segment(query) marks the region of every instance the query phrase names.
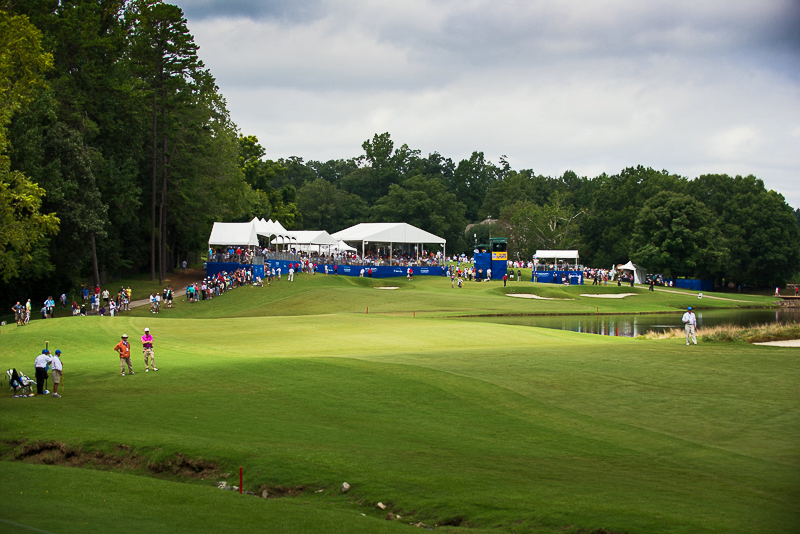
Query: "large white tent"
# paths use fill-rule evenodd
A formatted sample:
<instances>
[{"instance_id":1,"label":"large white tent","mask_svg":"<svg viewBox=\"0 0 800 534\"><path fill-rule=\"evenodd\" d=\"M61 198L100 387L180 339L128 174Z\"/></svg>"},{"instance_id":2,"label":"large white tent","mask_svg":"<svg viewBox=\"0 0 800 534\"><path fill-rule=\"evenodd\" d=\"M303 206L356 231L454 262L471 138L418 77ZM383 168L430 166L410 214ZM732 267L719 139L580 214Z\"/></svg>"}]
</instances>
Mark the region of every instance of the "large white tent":
<instances>
[{"instance_id":1,"label":"large white tent","mask_svg":"<svg viewBox=\"0 0 800 534\"><path fill-rule=\"evenodd\" d=\"M361 243L362 257L364 253L365 245L369 243L389 243L391 252L391 245L396 243L413 244L439 244L443 245L447 244L445 239L425 231L406 223L361 223L333 234L333 238L350 243Z\"/></svg>"},{"instance_id":2,"label":"large white tent","mask_svg":"<svg viewBox=\"0 0 800 534\"><path fill-rule=\"evenodd\" d=\"M222 246L258 246L258 239L255 225L252 221L243 223L233 223L215 222L209 239L209 246L213 245Z\"/></svg>"}]
</instances>

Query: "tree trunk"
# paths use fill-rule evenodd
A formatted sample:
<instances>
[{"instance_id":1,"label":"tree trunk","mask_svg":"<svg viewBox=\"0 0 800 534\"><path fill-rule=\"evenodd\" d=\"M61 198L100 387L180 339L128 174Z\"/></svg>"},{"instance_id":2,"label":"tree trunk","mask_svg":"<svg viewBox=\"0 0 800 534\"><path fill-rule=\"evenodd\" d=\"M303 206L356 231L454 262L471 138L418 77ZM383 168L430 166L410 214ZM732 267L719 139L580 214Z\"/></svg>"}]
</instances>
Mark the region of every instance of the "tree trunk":
<instances>
[{"instance_id":1,"label":"tree trunk","mask_svg":"<svg viewBox=\"0 0 800 534\"><path fill-rule=\"evenodd\" d=\"M90 239L92 262L94 282L96 287L100 285L100 281L98 265L96 247L96 243L95 234L93 231L90 235Z\"/></svg>"},{"instance_id":2,"label":"tree trunk","mask_svg":"<svg viewBox=\"0 0 800 534\"><path fill-rule=\"evenodd\" d=\"M156 205L157 201L156 195L157 191L157 84L154 89L153 110L153 114L152 135L153 139L152 168L152 190L151 213L151 281L155 281L155 263L156 259L155 236Z\"/></svg>"},{"instance_id":3,"label":"tree trunk","mask_svg":"<svg viewBox=\"0 0 800 534\"><path fill-rule=\"evenodd\" d=\"M166 245L167 241L166 234L167 223L166 218L168 195L167 197L168 181L167 157L168 141L167 143L166 133L163 137L163 145L162 188L160 218L160 269L159 275L160 285L166 277L167 267ZM166 109L162 109L162 124L166 124Z\"/></svg>"}]
</instances>

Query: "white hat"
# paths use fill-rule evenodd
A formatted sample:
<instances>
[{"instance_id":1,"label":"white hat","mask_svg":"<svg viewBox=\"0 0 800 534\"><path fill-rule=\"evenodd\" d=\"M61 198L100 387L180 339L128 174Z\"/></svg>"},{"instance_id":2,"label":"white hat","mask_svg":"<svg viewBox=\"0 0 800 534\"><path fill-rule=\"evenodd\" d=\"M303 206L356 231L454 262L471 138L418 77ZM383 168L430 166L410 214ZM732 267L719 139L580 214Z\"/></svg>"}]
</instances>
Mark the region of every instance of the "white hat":
<instances>
[{"instance_id":1,"label":"white hat","mask_svg":"<svg viewBox=\"0 0 800 534\"><path fill-rule=\"evenodd\" d=\"M124 334L120 337L125 338L129 337L128 336L127 334Z\"/></svg>"},{"instance_id":2,"label":"white hat","mask_svg":"<svg viewBox=\"0 0 800 534\"><path fill-rule=\"evenodd\" d=\"M149 332L150 330L147 326L144 330L145 332Z\"/></svg>"}]
</instances>

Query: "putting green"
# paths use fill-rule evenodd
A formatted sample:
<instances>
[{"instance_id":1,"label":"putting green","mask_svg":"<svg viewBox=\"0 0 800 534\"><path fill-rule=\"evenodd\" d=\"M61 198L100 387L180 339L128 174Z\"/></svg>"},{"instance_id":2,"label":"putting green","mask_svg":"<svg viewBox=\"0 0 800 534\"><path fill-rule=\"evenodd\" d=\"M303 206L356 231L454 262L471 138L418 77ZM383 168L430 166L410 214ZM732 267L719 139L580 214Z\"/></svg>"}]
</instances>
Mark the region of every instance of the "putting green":
<instances>
[{"instance_id":1,"label":"putting green","mask_svg":"<svg viewBox=\"0 0 800 534\"><path fill-rule=\"evenodd\" d=\"M394 530L400 523L451 524L443 529L502 532L573 532L603 528L617 532L795 532L800 526L798 475L800 351L735 343L685 347L681 340L643 341L507 325L448 321L431 317L441 309L485 312L528 305L587 306L630 307L636 299L653 298L652 307L669 307L661 295L565 302L505 298L498 286L475 284L459 294L441 279L402 281L396 291L374 291L386 282L318 276L293 285L237 289L214 301L180 305L159 317L73 318L35 322L23 328L5 328L0 336L0 362L32 372L32 361L46 339L65 352L65 397L0 398L0 432L8 456L18 440L52 440L109 452L121 443L154 462L180 454L217 463L234 484L239 465L245 467L245 488L304 486L303 495L274 501L241 496L209 487L220 478L186 482L62 467L0 462L0 518L55 532L102 531L112 518L149 531L155 523L171 531L225 531L231 521L281 532ZM156 339L157 373L143 373L140 353L134 351L135 376L119 377L119 359L111 349L124 331L134 339L149 325ZM63 517L57 528L42 515L55 492L78 511ZM17 496L21 480L37 480L30 493ZM204 510L185 525L174 519L197 509ZM149 510L138 493L152 494L158 505ZM577 296L591 288L553 288ZM337 490L345 480L354 487L346 496ZM108 488L113 506L99 503ZM390 510L403 519L383 520ZM379 500L389 506L385 512L374 507ZM369 303L369 316L356 309ZM317 309L342 312L312 315ZM411 318L414 308L428 310ZM52 488L38 480L56 480Z\"/></svg>"}]
</instances>

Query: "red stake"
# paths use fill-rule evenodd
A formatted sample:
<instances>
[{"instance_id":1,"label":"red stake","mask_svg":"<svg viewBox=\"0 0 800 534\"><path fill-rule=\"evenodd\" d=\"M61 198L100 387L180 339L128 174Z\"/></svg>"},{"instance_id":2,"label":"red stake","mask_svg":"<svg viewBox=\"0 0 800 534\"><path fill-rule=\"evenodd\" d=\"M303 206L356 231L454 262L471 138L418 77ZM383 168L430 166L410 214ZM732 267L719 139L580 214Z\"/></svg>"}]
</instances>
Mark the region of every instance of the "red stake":
<instances>
[{"instance_id":1,"label":"red stake","mask_svg":"<svg viewBox=\"0 0 800 534\"><path fill-rule=\"evenodd\" d=\"M242 494L243 492L243 469L240 465L240 478L239 493Z\"/></svg>"},{"instance_id":2,"label":"red stake","mask_svg":"<svg viewBox=\"0 0 800 534\"><path fill-rule=\"evenodd\" d=\"M366 307L366 314L368 314L368 307Z\"/></svg>"}]
</instances>

